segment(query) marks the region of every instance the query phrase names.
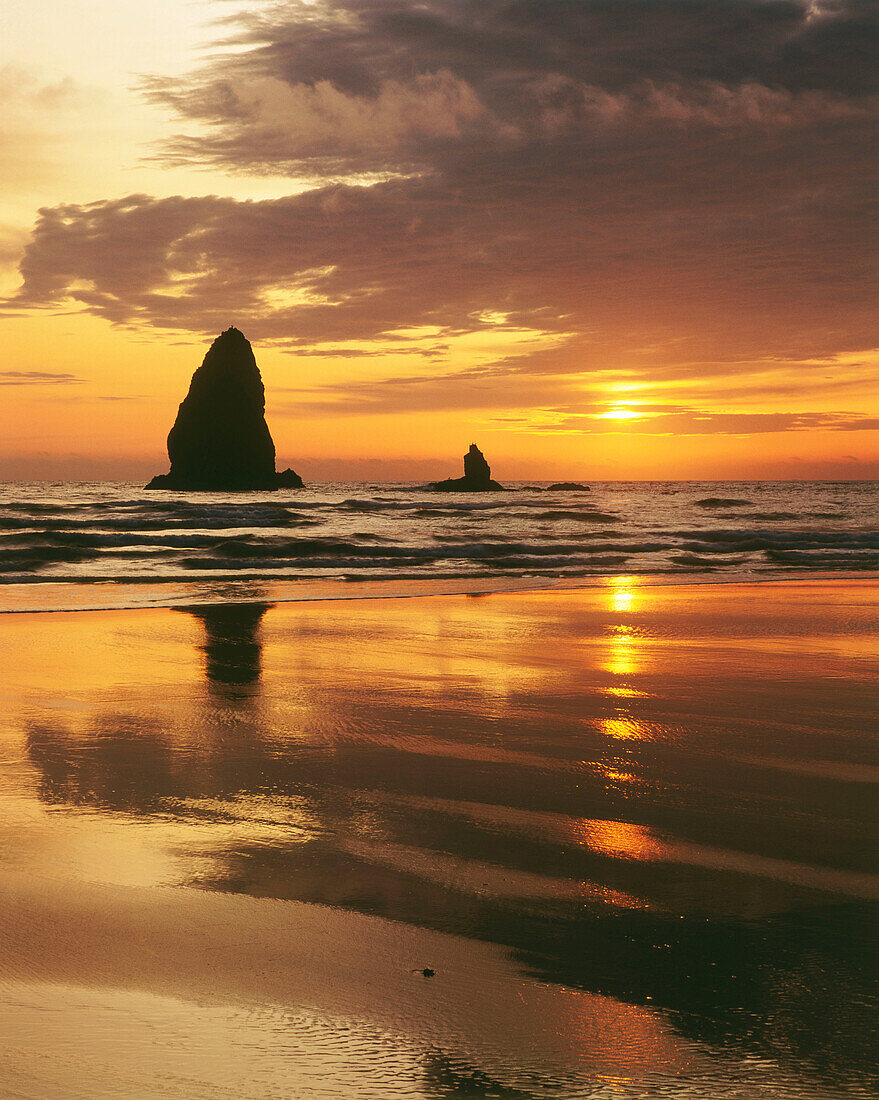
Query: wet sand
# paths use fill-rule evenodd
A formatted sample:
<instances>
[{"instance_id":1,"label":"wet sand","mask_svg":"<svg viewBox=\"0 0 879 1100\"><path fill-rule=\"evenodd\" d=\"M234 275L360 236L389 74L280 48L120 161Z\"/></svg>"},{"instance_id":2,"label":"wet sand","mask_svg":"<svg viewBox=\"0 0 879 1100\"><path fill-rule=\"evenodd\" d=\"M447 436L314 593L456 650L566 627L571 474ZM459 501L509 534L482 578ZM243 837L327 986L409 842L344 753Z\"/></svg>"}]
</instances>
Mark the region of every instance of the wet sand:
<instances>
[{"instance_id":1,"label":"wet sand","mask_svg":"<svg viewBox=\"0 0 879 1100\"><path fill-rule=\"evenodd\" d=\"M576 591L2 616L0 620L0 1095L7 1097L503 1097L871 1097L879 1095L875 1056L877 903L876 822L879 584L863 581L650 587L621 576L603 587Z\"/></svg>"}]
</instances>

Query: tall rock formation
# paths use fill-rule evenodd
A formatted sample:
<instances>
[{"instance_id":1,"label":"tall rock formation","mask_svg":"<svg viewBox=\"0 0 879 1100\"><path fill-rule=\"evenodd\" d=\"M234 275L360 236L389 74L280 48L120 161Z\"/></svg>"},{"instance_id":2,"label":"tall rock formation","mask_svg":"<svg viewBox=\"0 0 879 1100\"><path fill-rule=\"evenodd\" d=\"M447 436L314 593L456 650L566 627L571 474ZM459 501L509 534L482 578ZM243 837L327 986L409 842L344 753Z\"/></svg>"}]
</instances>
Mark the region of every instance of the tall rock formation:
<instances>
[{"instance_id":1,"label":"tall rock formation","mask_svg":"<svg viewBox=\"0 0 879 1100\"><path fill-rule=\"evenodd\" d=\"M265 419L265 397L263 384L250 343L237 328L231 327L223 332L210 347L201 366L194 373L187 396L179 407L177 417L168 437L168 452L171 463L171 473L154 477L145 488L184 491L221 491L268 490L303 487L302 479L292 470L276 473L274 444Z\"/></svg>"},{"instance_id":2,"label":"tall rock formation","mask_svg":"<svg viewBox=\"0 0 879 1100\"><path fill-rule=\"evenodd\" d=\"M450 479L432 484L431 488L436 491L449 492L470 492L503 491L503 486L491 479L491 470L484 456L475 444L471 444L468 452L464 457L464 476L456 479Z\"/></svg>"}]
</instances>

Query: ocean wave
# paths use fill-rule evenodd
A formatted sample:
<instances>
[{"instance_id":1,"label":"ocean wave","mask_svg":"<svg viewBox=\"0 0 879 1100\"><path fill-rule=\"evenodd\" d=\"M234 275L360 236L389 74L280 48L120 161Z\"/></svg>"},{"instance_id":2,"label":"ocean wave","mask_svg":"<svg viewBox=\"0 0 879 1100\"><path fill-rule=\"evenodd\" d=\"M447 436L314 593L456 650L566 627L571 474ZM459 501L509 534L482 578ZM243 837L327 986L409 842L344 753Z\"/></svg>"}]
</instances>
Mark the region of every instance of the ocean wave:
<instances>
[{"instance_id":1,"label":"ocean wave","mask_svg":"<svg viewBox=\"0 0 879 1100\"><path fill-rule=\"evenodd\" d=\"M734 484L592 483L591 495L518 491L475 497L428 494L422 486L334 485L295 493L248 498L213 495L153 498L127 486L27 486L0 486L0 578L5 584L44 581L167 581L193 577L246 579L331 577L337 579L524 577L575 577L617 572L745 577L879 569L879 484Z\"/></svg>"},{"instance_id":2,"label":"ocean wave","mask_svg":"<svg viewBox=\"0 0 879 1100\"><path fill-rule=\"evenodd\" d=\"M392 562L343 556L315 557L306 561L274 559L267 569L265 559L241 557L224 561L211 557L183 557L176 563L185 569L212 573L230 571L236 575L241 571L251 570L253 575L267 578L312 575L314 571L330 570L334 572L348 570L363 571L368 579L383 579L389 576L423 579L426 575L439 577L480 576L486 577L512 572L529 576L589 575L609 567L617 568L629 560L626 554L602 554L586 559L576 559L560 556L520 555L492 558L489 569L479 556L455 556L420 554L395 557ZM426 567L454 562L469 566L475 562L478 568L462 568L448 572ZM400 571L406 569L415 570L407 575Z\"/></svg>"},{"instance_id":3,"label":"ocean wave","mask_svg":"<svg viewBox=\"0 0 879 1100\"><path fill-rule=\"evenodd\" d=\"M674 554L670 556L670 560L677 565L712 572L718 570L718 562L715 560L708 559L695 554L688 554Z\"/></svg>"},{"instance_id":4,"label":"ocean wave","mask_svg":"<svg viewBox=\"0 0 879 1100\"><path fill-rule=\"evenodd\" d=\"M94 556L89 550L60 546L43 545L29 548L0 548L0 572L19 572L23 570L38 569L50 564L79 562Z\"/></svg>"},{"instance_id":5,"label":"ocean wave","mask_svg":"<svg viewBox=\"0 0 879 1100\"><path fill-rule=\"evenodd\" d=\"M557 520L566 522L587 523L609 523L618 522L621 517L617 514L598 511L566 510L555 509L536 513L534 518L542 520Z\"/></svg>"},{"instance_id":6,"label":"ocean wave","mask_svg":"<svg viewBox=\"0 0 879 1100\"><path fill-rule=\"evenodd\" d=\"M806 569L825 568L874 570L879 568L879 553L866 553L862 551L816 550L791 550L771 549L766 551L766 556L769 561L795 568Z\"/></svg>"}]
</instances>

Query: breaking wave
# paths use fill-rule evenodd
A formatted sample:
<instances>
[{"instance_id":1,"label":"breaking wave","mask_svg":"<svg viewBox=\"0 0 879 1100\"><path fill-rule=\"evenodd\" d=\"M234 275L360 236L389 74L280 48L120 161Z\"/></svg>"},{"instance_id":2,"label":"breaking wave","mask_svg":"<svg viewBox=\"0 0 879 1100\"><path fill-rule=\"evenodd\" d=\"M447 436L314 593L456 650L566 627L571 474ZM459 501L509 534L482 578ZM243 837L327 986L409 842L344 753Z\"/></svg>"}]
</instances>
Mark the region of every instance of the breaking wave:
<instances>
[{"instance_id":1,"label":"breaking wave","mask_svg":"<svg viewBox=\"0 0 879 1100\"><path fill-rule=\"evenodd\" d=\"M581 493L526 488L482 496L433 494L411 485L332 484L274 494L162 496L125 484L0 486L0 582L19 584L38 582L114 582L324 578L347 580L586 577L623 571L634 574L717 574L734 578L879 569L879 483L594 483L587 503Z\"/></svg>"}]
</instances>

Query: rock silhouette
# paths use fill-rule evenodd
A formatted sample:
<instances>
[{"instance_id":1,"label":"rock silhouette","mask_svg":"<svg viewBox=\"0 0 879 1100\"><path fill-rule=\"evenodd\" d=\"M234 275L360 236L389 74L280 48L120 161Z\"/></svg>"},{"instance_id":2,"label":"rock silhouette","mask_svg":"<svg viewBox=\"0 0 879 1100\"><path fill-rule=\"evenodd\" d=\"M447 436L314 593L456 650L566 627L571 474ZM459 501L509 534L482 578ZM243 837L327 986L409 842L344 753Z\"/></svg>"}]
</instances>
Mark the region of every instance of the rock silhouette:
<instances>
[{"instance_id":1,"label":"rock silhouette","mask_svg":"<svg viewBox=\"0 0 879 1100\"><path fill-rule=\"evenodd\" d=\"M551 484L547 487L547 491L574 491L581 492L590 491L589 487L577 482L560 482Z\"/></svg>"},{"instance_id":2,"label":"rock silhouette","mask_svg":"<svg viewBox=\"0 0 879 1100\"><path fill-rule=\"evenodd\" d=\"M265 391L250 343L237 328L229 327L213 342L201 365L194 373L187 396L181 404L167 443L171 467L169 474L155 476L145 488L182 491L240 491L303 487L302 479L292 470L276 473L274 444L265 417Z\"/></svg>"},{"instance_id":3,"label":"rock silhouette","mask_svg":"<svg viewBox=\"0 0 879 1100\"><path fill-rule=\"evenodd\" d=\"M449 479L431 484L431 488L436 491L449 492L469 492L502 491L503 487L491 478L491 470L484 456L475 444L471 444L468 452L464 457L464 476L456 479Z\"/></svg>"}]
</instances>

